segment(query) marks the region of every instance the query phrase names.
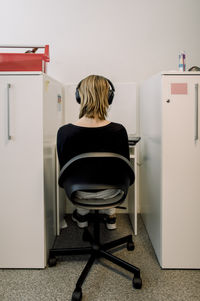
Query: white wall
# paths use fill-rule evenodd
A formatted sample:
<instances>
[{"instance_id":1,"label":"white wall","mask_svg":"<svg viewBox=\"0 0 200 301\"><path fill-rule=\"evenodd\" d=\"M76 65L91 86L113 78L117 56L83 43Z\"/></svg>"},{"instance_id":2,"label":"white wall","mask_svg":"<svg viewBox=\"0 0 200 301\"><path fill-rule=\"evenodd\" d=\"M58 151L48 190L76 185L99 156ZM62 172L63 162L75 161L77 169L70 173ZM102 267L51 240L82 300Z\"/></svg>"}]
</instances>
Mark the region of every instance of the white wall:
<instances>
[{"instance_id":1,"label":"white wall","mask_svg":"<svg viewBox=\"0 0 200 301\"><path fill-rule=\"evenodd\" d=\"M187 66L200 65L200 40L199 36L200 26L200 0L194 0L67 0L1 0L0 25L1 31L0 44L50 44L50 62L48 70L48 74L65 83L75 83L90 73L101 74L116 82L138 82L147 77L162 70L178 69L178 50L185 50L187 55Z\"/></svg>"}]
</instances>

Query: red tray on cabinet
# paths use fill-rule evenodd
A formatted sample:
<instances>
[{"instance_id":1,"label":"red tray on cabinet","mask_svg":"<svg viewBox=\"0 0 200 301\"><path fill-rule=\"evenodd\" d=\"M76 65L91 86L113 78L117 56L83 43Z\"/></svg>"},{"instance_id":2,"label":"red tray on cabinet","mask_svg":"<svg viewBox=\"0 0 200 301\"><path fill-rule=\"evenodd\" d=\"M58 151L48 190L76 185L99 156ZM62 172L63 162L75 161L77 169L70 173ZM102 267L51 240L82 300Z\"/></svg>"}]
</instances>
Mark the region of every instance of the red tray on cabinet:
<instances>
[{"instance_id":1,"label":"red tray on cabinet","mask_svg":"<svg viewBox=\"0 0 200 301\"><path fill-rule=\"evenodd\" d=\"M0 46L0 48L32 48L32 50L30 50L24 53L8 53L10 52L4 53L5 52L0 53L0 71L37 71L46 72L47 66L47 62L51 61L50 60L49 55L49 45L44 45L46 46ZM37 47L37 49L42 48L44 48L44 53L32 53L31 51L35 50Z\"/></svg>"}]
</instances>

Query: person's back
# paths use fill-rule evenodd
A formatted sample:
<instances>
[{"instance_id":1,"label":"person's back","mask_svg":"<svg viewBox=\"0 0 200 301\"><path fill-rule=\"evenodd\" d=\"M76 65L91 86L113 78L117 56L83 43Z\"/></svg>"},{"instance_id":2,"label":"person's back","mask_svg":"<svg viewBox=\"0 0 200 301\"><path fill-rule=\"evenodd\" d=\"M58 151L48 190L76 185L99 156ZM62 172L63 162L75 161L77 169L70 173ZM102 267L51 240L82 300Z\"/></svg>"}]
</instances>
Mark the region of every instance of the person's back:
<instances>
[{"instance_id":1,"label":"person's back","mask_svg":"<svg viewBox=\"0 0 200 301\"><path fill-rule=\"evenodd\" d=\"M126 130L123 125L106 120L107 112L109 106L112 102L114 95L114 86L109 80L101 76L91 75L86 78L79 83L76 90L76 99L80 106L79 120L73 124L66 124L59 129L57 136L57 149L60 168L65 164L73 157L79 154L89 152L112 152L117 153L129 159L129 153L128 138ZM87 221L89 210L78 208L73 212L72 219L77 222L79 227L84 227L88 225ZM108 216L106 224L108 229L115 229L116 225L115 208L104 211ZM102 193L107 196L114 195L118 192L116 191L103 191ZM95 197L94 194L87 193L87 197ZM84 192L79 192L79 197L83 196Z\"/></svg>"},{"instance_id":2,"label":"person's back","mask_svg":"<svg viewBox=\"0 0 200 301\"><path fill-rule=\"evenodd\" d=\"M61 168L73 157L82 153L91 152L112 152L117 153L129 159L129 150L127 142L127 134L125 128L120 124L111 122L106 125L97 127L87 127L70 124L65 125L59 129L57 138L58 148L58 154Z\"/></svg>"}]
</instances>

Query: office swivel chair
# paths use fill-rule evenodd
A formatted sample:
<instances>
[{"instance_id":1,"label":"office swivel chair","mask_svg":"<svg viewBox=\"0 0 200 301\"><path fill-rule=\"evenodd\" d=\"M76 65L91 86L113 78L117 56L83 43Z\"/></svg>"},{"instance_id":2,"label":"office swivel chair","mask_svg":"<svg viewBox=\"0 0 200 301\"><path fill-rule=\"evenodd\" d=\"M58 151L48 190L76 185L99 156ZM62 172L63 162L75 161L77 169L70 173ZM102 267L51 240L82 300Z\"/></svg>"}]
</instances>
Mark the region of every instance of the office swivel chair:
<instances>
[{"instance_id":1,"label":"office swivel chair","mask_svg":"<svg viewBox=\"0 0 200 301\"><path fill-rule=\"evenodd\" d=\"M133 281L133 288L140 289L142 285L142 281L140 277L140 269L128 263L108 252L109 249L125 244L128 250L134 250L134 244L132 240L132 234L101 245L100 238L100 223L102 219L102 214L99 214L99 209L106 209L119 206L124 201L127 195L129 186L134 183L135 178L133 169L129 161L122 156L114 153L85 153L72 158L61 170L59 180L59 185L64 188L67 196L72 203L77 206L80 207L94 210L94 214L90 215L94 225L94 233L92 235L87 228L84 228L83 235L83 241L90 241L90 247L55 249L50 249L48 265L52 266L56 265L57 258L55 257L60 256L80 254L90 254L89 259L76 284L76 287L72 296L72 301L80 301L82 298L82 291L81 287L95 260L96 259L102 257L131 272L134 274ZM98 191L106 189L119 189L120 193L116 197L105 199L80 199L76 197L76 191L89 191L91 192Z\"/></svg>"}]
</instances>

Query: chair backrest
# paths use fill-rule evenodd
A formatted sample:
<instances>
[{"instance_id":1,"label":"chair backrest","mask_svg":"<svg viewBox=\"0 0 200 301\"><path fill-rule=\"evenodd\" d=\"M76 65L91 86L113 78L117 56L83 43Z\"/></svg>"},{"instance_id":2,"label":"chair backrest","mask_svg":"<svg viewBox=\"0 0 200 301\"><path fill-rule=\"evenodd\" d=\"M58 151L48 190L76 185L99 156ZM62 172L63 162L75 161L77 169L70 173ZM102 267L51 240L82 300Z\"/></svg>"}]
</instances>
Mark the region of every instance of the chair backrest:
<instances>
[{"instance_id":1,"label":"chair backrest","mask_svg":"<svg viewBox=\"0 0 200 301\"><path fill-rule=\"evenodd\" d=\"M117 205L123 202L127 195L129 186L134 183L135 177L133 168L129 160L119 154L106 152L92 152L90 153L83 153L73 158L64 165L60 172L59 181L59 185L64 188L68 198L73 203L82 207L89 207L94 209L104 207L109 207ZM81 200L76 198L75 192L80 191L87 191L94 192L106 189L120 189L122 193L113 198L107 199L96 199L92 200L84 199Z\"/></svg>"}]
</instances>

